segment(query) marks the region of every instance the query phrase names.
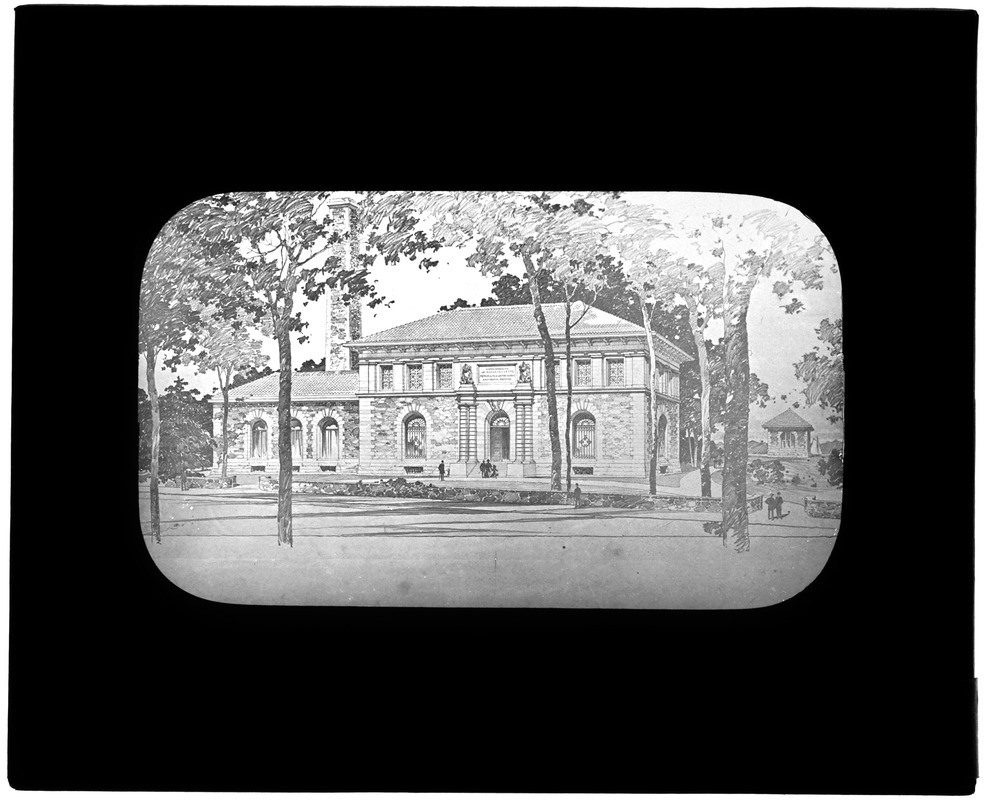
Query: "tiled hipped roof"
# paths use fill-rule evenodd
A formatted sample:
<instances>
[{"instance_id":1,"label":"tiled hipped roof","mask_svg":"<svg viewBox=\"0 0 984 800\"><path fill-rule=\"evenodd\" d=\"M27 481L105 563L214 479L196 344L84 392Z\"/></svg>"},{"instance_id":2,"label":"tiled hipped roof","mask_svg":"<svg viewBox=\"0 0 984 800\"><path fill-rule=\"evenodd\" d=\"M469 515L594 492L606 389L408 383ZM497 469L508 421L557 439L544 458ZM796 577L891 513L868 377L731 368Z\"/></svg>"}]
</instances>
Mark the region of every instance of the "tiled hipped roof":
<instances>
[{"instance_id":1,"label":"tiled hipped roof","mask_svg":"<svg viewBox=\"0 0 984 800\"><path fill-rule=\"evenodd\" d=\"M358 370L335 372L292 372L291 400L297 402L327 399L334 397L354 397L358 387ZM230 400L247 400L254 401L277 400L279 392L279 371L232 389L229 394ZM216 399L221 400L221 394L217 394Z\"/></svg>"},{"instance_id":2,"label":"tiled hipped roof","mask_svg":"<svg viewBox=\"0 0 984 800\"><path fill-rule=\"evenodd\" d=\"M801 429L814 430L813 426L797 414L792 409L788 409L767 422L763 423L762 427L766 429Z\"/></svg>"},{"instance_id":3,"label":"tiled hipped roof","mask_svg":"<svg viewBox=\"0 0 984 800\"><path fill-rule=\"evenodd\" d=\"M531 305L463 308L442 312L367 336L352 343L357 348L361 344L408 343L538 339L539 334ZM577 338L597 336L645 336L645 330L639 326L592 307L572 329L572 335ZM542 305L549 330L553 337L563 338L565 321L564 303ZM584 303L572 303L572 319L576 320L584 309Z\"/></svg>"}]
</instances>

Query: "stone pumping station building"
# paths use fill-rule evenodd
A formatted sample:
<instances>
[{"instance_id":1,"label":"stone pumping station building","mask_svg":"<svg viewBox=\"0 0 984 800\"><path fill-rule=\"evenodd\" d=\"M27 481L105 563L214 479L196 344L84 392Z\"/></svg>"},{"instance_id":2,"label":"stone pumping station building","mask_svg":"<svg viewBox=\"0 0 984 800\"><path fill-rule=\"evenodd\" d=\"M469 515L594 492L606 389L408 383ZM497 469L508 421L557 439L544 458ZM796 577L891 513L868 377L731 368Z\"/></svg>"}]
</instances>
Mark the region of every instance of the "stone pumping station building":
<instances>
[{"instance_id":1,"label":"stone pumping station building","mask_svg":"<svg viewBox=\"0 0 984 800\"><path fill-rule=\"evenodd\" d=\"M332 296L328 306L326 371L293 373L290 435L295 472L377 475L434 475L442 459L453 478L477 475L479 462L490 459L502 476L549 476L551 459L544 354L531 306L493 306L446 311L362 338L359 300L347 304ZM645 329L600 310L574 304L571 354L573 361L572 459L575 475L646 476L650 465L649 357ZM228 473L278 472L277 400L279 376L276 372L230 391ZM660 469L679 472L679 368L690 356L666 339L655 337L658 360L655 394ZM564 361L564 305L543 305L555 348L559 421L562 438L566 411L566 371ZM222 429L222 399L213 399L213 433L218 439ZM332 211L347 213L344 203Z\"/></svg>"}]
</instances>

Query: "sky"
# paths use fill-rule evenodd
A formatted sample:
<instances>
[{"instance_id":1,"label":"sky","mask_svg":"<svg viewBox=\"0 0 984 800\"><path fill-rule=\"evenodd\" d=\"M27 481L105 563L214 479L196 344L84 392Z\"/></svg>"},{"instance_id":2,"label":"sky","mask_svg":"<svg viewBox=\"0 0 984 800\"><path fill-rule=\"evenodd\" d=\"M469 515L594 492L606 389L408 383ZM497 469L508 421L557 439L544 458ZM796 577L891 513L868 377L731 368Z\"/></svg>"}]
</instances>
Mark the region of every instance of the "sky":
<instances>
[{"instance_id":1,"label":"sky","mask_svg":"<svg viewBox=\"0 0 984 800\"><path fill-rule=\"evenodd\" d=\"M818 343L816 331L823 319L841 318L841 275L827 271L822 290L793 292L805 304L800 314L787 315L771 290L772 280L760 280L751 296L748 319L751 370L769 386L773 401L764 409L754 406L750 410L750 439L764 439L766 435L760 425L798 402L795 412L812 424L821 441L843 438L843 423L830 425L822 408L806 406L802 391L804 385L795 378L793 364ZM384 265L379 258L371 271L379 292L393 302L389 307L363 308L363 336L437 313L441 306L450 304L460 297L474 304L491 295L494 278L466 266L461 251L440 251L437 266L425 273L413 262ZM741 195L717 195L686 193L632 193L626 196L677 213L711 206L725 214L740 214L778 203L771 200ZM310 339L301 345L294 336L291 358L295 367L307 359L320 360L325 354L325 326L328 296L300 308ZM214 375L201 375L192 367L179 367L177 372L158 371L158 389L162 391L179 376L206 395L216 392ZM277 362L276 344L272 339L264 341L264 352L270 356L270 364L275 370ZM141 357L138 369L138 385L146 390L145 363ZM712 340L720 337L722 330L720 322L708 328ZM521 275L522 267L517 263L508 270ZM793 213L812 223L793 209Z\"/></svg>"}]
</instances>

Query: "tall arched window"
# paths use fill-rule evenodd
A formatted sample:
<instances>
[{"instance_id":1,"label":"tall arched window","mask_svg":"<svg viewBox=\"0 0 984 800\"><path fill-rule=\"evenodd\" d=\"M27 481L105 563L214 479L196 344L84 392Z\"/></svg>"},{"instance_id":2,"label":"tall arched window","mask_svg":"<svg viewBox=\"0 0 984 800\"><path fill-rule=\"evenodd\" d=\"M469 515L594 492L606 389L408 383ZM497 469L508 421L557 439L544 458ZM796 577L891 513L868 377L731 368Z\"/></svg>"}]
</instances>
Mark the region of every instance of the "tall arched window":
<instances>
[{"instance_id":1,"label":"tall arched window","mask_svg":"<svg viewBox=\"0 0 984 800\"><path fill-rule=\"evenodd\" d=\"M250 457L257 459L265 459L268 457L267 452L267 435L268 431L266 423L262 419L258 419L252 424L250 434Z\"/></svg>"},{"instance_id":2,"label":"tall arched window","mask_svg":"<svg viewBox=\"0 0 984 800\"><path fill-rule=\"evenodd\" d=\"M300 421L293 417L290 423L290 433L292 456L294 460L301 460L303 456L302 443L302 426Z\"/></svg>"},{"instance_id":3,"label":"tall arched window","mask_svg":"<svg viewBox=\"0 0 984 800\"><path fill-rule=\"evenodd\" d=\"M665 415L661 414L658 419L657 424L657 435L656 440L658 457L665 457L667 449L666 444L667 419Z\"/></svg>"},{"instance_id":4,"label":"tall arched window","mask_svg":"<svg viewBox=\"0 0 984 800\"><path fill-rule=\"evenodd\" d=\"M322 420L319 424L319 457L326 459L337 459L339 456L339 426L335 419L329 417Z\"/></svg>"},{"instance_id":5,"label":"tall arched window","mask_svg":"<svg viewBox=\"0 0 984 800\"><path fill-rule=\"evenodd\" d=\"M426 422L421 414L414 414L407 418L405 425L405 459L425 459Z\"/></svg>"},{"instance_id":6,"label":"tall arched window","mask_svg":"<svg viewBox=\"0 0 984 800\"><path fill-rule=\"evenodd\" d=\"M595 418L590 414L585 412L575 417L573 427L574 458L595 459L596 426Z\"/></svg>"}]
</instances>

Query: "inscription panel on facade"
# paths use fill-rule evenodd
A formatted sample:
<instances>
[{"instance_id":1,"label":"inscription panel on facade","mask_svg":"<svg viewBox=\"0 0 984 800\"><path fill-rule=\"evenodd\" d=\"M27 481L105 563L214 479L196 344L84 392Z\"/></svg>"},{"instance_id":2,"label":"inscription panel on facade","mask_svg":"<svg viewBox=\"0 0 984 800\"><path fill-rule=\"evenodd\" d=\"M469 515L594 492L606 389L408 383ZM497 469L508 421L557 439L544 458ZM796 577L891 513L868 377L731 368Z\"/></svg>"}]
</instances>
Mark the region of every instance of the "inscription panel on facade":
<instances>
[{"instance_id":1,"label":"inscription panel on facade","mask_svg":"<svg viewBox=\"0 0 984 800\"><path fill-rule=\"evenodd\" d=\"M480 384L489 385L513 385L516 381L516 364L487 364L478 366L478 379Z\"/></svg>"}]
</instances>

